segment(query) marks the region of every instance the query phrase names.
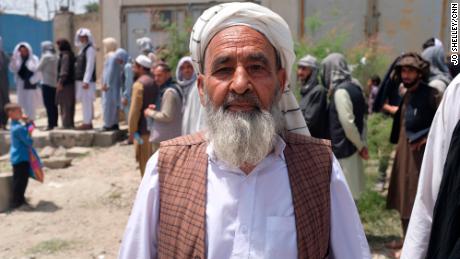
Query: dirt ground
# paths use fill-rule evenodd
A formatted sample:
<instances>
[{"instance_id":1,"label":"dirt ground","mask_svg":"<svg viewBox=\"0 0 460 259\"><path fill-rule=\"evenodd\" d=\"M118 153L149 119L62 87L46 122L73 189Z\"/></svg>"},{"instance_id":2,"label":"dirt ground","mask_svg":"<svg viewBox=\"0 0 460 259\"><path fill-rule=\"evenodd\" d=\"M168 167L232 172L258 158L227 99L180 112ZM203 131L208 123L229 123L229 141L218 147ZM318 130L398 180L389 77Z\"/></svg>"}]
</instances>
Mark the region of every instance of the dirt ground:
<instances>
[{"instance_id":1,"label":"dirt ground","mask_svg":"<svg viewBox=\"0 0 460 259\"><path fill-rule=\"evenodd\" d=\"M116 258L124 230L140 180L140 175L135 163L133 147L118 144L109 148L99 149L93 149L89 155L74 160L70 168L53 170L45 169L45 180L43 184L30 179L26 195L32 208L29 212L25 210L0 213L0 258L4 259L23 258L35 259L48 258L95 258L99 259Z\"/></svg>"}]
</instances>

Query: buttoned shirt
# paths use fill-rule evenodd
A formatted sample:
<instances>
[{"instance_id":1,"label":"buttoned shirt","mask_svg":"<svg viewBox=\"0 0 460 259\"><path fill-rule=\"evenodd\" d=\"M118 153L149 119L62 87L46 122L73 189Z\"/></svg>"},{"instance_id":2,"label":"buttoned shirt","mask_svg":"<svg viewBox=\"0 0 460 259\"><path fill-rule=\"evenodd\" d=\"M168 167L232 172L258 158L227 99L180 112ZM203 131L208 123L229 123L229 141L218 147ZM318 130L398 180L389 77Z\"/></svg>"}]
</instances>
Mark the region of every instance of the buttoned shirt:
<instances>
[{"instance_id":1,"label":"buttoned shirt","mask_svg":"<svg viewBox=\"0 0 460 259\"><path fill-rule=\"evenodd\" d=\"M267 259L274 258L293 259L297 257L296 229L292 197L286 161L283 153L286 143L278 136L274 150L266 157L248 174L239 169L230 166L216 157L212 145L208 145L206 152L208 156L206 211L206 235L207 259L235 258ZM118 258L157 258L159 203L158 151L148 162L146 172L140 186L132 212L125 233ZM357 259L370 257L369 247L359 217L357 210L337 160L333 156L333 163L331 179L331 250L332 258Z\"/></svg>"}]
</instances>

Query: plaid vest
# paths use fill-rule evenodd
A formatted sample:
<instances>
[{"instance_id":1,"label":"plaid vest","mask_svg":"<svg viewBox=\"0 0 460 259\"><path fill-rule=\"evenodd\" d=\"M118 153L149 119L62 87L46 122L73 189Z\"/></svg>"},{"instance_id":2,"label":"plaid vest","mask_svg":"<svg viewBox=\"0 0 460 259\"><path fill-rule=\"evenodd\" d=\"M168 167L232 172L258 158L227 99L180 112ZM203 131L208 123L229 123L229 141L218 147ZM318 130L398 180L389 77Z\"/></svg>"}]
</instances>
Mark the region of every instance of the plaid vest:
<instances>
[{"instance_id":1,"label":"plaid vest","mask_svg":"<svg viewBox=\"0 0 460 259\"><path fill-rule=\"evenodd\" d=\"M158 252L159 258L185 258L202 259L206 258L206 196L208 157L206 153L207 143L202 133L171 139L160 144L158 165L160 189L160 204L158 242ZM332 167L330 142L292 133L286 133L284 139L287 144L284 153L286 159L294 209L297 236L298 258L318 259L328 257L330 234L330 180Z\"/></svg>"}]
</instances>

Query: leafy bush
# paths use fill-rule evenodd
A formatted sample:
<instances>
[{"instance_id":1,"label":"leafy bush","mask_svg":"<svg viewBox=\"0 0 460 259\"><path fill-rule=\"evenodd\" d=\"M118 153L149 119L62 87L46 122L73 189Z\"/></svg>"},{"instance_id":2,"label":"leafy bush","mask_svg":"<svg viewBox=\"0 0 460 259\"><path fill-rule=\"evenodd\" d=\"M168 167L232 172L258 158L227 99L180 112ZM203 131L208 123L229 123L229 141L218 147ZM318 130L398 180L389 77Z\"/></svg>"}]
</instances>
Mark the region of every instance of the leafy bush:
<instances>
[{"instance_id":1,"label":"leafy bush","mask_svg":"<svg viewBox=\"0 0 460 259\"><path fill-rule=\"evenodd\" d=\"M157 53L158 57L163 60L171 67L172 71L175 71L178 62L182 57L190 54L189 49L189 41L192 28L193 24L191 17L187 17L185 20L183 25L181 26L176 23L173 23L163 26L166 31L167 31L169 39L169 44L161 48Z\"/></svg>"},{"instance_id":2,"label":"leafy bush","mask_svg":"<svg viewBox=\"0 0 460 259\"><path fill-rule=\"evenodd\" d=\"M87 13L91 13L96 12L96 14L99 10L99 3L97 2L92 2L94 3L89 3L84 6L85 9Z\"/></svg>"}]
</instances>

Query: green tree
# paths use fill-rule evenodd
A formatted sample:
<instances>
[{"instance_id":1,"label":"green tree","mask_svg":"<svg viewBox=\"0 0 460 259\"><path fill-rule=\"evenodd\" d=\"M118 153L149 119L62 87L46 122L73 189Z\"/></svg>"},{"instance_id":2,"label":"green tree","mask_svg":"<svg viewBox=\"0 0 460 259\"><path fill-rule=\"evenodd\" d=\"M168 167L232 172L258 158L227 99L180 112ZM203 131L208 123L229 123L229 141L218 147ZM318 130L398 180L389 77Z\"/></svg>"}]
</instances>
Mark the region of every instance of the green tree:
<instances>
[{"instance_id":1,"label":"green tree","mask_svg":"<svg viewBox=\"0 0 460 259\"><path fill-rule=\"evenodd\" d=\"M97 2L91 2L93 3L89 3L84 6L85 9L87 13L95 13L99 12L99 3Z\"/></svg>"},{"instance_id":2,"label":"green tree","mask_svg":"<svg viewBox=\"0 0 460 259\"><path fill-rule=\"evenodd\" d=\"M172 71L175 71L178 62L182 57L190 54L189 49L189 43L193 22L191 17L187 17L182 25L178 25L177 23L165 24L163 27L168 34L169 44L161 48L157 53L159 58L165 60L167 64L171 67Z\"/></svg>"}]
</instances>

